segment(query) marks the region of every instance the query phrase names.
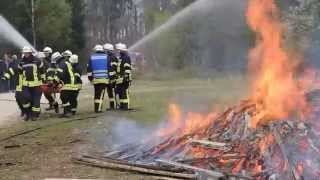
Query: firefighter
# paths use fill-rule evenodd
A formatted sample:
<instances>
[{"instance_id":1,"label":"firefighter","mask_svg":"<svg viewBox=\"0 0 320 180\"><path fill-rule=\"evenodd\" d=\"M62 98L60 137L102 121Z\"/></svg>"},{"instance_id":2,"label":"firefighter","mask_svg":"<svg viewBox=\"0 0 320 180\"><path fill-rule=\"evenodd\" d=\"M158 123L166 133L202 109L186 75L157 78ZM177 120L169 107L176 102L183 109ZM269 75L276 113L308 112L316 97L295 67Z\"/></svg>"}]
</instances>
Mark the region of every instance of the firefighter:
<instances>
[{"instance_id":1,"label":"firefighter","mask_svg":"<svg viewBox=\"0 0 320 180\"><path fill-rule=\"evenodd\" d=\"M128 53L128 50L126 45L121 43L117 43L119 44L116 44L116 49L119 53L119 57L117 69L116 91L119 97L119 103L120 101L119 108L121 110L128 110L130 109L130 105L129 88L132 80L131 69L131 59Z\"/></svg>"},{"instance_id":2,"label":"firefighter","mask_svg":"<svg viewBox=\"0 0 320 180\"><path fill-rule=\"evenodd\" d=\"M95 113L101 113L102 111L102 107L105 94L106 87L109 82L108 65L108 57L106 53L105 53L102 45L96 45L93 50L94 50L94 53L92 54L87 67L88 77L89 81L94 85L94 109Z\"/></svg>"},{"instance_id":3,"label":"firefighter","mask_svg":"<svg viewBox=\"0 0 320 180\"><path fill-rule=\"evenodd\" d=\"M19 71L19 63L20 63L18 59L17 59L10 63L8 71L6 72L2 78L2 79L7 80L13 80L16 82L15 85L15 98L18 106L21 112L21 117L24 117L26 114L25 110L23 107L23 95L22 90L23 80L23 76Z\"/></svg>"},{"instance_id":4,"label":"firefighter","mask_svg":"<svg viewBox=\"0 0 320 180\"><path fill-rule=\"evenodd\" d=\"M59 80L59 86L61 87L61 91L60 96L63 106L63 113L61 117L70 117L72 114L71 108L71 104L74 102L77 97L78 88L76 84L74 70L70 62L65 60L65 59L59 52L55 52L52 56L52 60L53 60L57 62L57 76Z\"/></svg>"},{"instance_id":5,"label":"firefighter","mask_svg":"<svg viewBox=\"0 0 320 180\"><path fill-rule=\"evenodd\" d=\"M42 61L33 56L33 51L31 47L23 47L22 51L23 55L23 57L18 67L21 74L23 74L23 78L22 82L23 82L22 92L23 96L22 101L23 107L26 114L25 119L26 121L31 120L33 121L38 119L41 110L40 107L40 101L42 93L40 87L42 83L42 82L45 78L45 74L44 65Z\"/></svg>"},{"instance_id":6,"label":"firefighter","mask_svg":"<svg viewBox=\"0 0 320 180\"><path fill-rule=\"evenodd\" d=\"M116 73L118 62L118 60L114 53L114 46L111 44L108 43L104 45L104 49L105 51L108 56L109 61L108 64L109 82L109 83L107 86L107 92L109 100L109 109L112 110L116 109L116 98L115 91L116 77Z\"/></svg>"},{"instance_id":7,"label":"firefighter","mask_svg":"<svg viewBox=\"0 0 320 180\"><path fill-rule=\"evenodd\" d=\"M48 47L48 46L43 49L44 56L45 55L43 63L44 63L46 72L46 78L45 82L48 87L48 89L50 89L52 90L44 91L44 95L46 99L47 99L49 103L49 107L45 109L47 110L45 111L55 110L56 113L59 113L59 106L57 100L56 102L55 94L52 89L54 89L55 85L56 66L54 62L51 61L51 57L53 52L51 47Z\"/></svg>"},{"instance_id":8,"label":"firefighter","mask_svg":"<svg viewBox=\"0 0 320 180\"><path fill-rule=\"evenodd\" d=\"M82 88L82 81L81 77L82 73L82 70L78 62L78 56L74 54L70 56L69 60L73 67L74 71L75 79L75 83L77 86L77 91L75 93L75 97L73 101L71 101L71 110L73 115L75 115L77 111L78 103L78 98L80 91Z\"/></svg>"}]
</instances>

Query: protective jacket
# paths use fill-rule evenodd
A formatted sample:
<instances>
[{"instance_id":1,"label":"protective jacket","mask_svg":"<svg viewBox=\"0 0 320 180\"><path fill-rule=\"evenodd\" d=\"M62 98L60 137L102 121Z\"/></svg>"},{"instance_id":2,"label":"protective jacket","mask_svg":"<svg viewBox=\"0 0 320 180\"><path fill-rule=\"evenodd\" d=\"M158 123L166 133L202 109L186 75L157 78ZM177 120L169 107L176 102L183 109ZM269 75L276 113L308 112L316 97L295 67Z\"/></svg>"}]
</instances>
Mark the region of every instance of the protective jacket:
<instances>
[{"instance_id":1,"label":"protective jacket","mask_svg":"<svg viewBox=\"0 0 320 180\"><path fill-rule=\"evenodd\" d=\"M114 54L115 53L109 52L108 53L109 60L108 65L108 70L110 82L113 82L111 83L115 82L115 81L117 77L117 73L118 59Z\"/></svg>"},{"instance_id":2,"label":"protective jacket","mask_svg":"<svg viewBox=\"0 0 320 180\"><path fill-rule=\"evenodd\" d=\"M79 91L82 87L82 81L81 77L82 73L82 70L79 64L73 64L73 68L75 73L74 72L75 78L75 83L77 86Z\"/></svg>"},{"instance_id":3,"label":"protective jacket","mask_svg":"<svg viewBox=\"0 0 320 180\"><path fill-rule=\"evenodd\" d=\"M130 56L126 53L125 52L121 52L120 55L117 65L117 84L120 84L126 82L130 82L132 80L131 69L131 60Z\"/></svg>"},{"instance_id":4,"label":"protective jacket","mask_svg":"<svg viewBox=\"0 0 320 180\"><path fill-rule=\"evenodd\" d=\"M13 78L16 83L16 90L17 92L21 92L22 90L23 81L23 77L22 73L19 72L19 62L17 61L12 61L14 62L10 63L8 70L4 75L4 77L8 80Z\"/></svg>"},{"instance_id":5,"label":"protective jacket","mask_svg":"<svg viewBox=\"0 0 320 180\"><path fill-rule=\"evenodd\" d=\"M49 81L57 82L58 80L57 73L57 69L58 69L56 64L54 63L50 63L49 66L46 71L46 80Z\"/></svg>"},{"instance_id":6,"label":"protective jacket","mask_svg":"<svg viewBox=\"0 0 320 180\"><path fill-rule=\"evenodd\" d=\"M28 57L29 58L25 57L23 58L18 67L20 71L23 75L23 86L32 87L40 86L45 78L45 70L43 62L41 60L37 59L32 55Z\"/></svg>"},{"instance_id":7,"label":"protective jacket","mask_svg":"<svg viewBox=\"0 0 320 180\"><path fill-rule=\"evenodd\" d=\"M109 59L107 54L100 52L102 53L96 53L92 55L88 64L88 70L87 68L88 76L89 80L93 82L93 84L108 84L109 82L109 73L108 69Z\"/></svg>"},{"instance_id":8,"label":"protective jacket","mask_svg":"<svg viewBox=\"0 0 320 180\"><path fill-rule=\"evenodd\" d=\"M74 71L72 64L64 59L61 59L58 64L57 72L57 76L59 80L59 82L63 84L62 90L78 90L78 86L76 84L76 79Z\"/></svg>"}]
</instances>

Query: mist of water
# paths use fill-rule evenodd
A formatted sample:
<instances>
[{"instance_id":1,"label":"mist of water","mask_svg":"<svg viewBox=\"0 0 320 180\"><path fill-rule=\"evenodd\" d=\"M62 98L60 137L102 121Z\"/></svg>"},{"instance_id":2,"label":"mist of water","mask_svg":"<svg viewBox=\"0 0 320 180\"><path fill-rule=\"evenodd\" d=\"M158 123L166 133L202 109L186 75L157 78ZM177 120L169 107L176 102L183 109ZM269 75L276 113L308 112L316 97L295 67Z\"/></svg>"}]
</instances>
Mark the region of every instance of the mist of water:
<instances>
[{"instance_id":1,"label":"mist of water","mask_svg":"<svg viewBox=\"0 0 320 180\"><path fill-rule=\"evenodd\" d=\"M169 30L176 25L181 23L193 16L197 13L203 13L207 11L212 10L213 6L218 5L218 3L221 3L221 1L211 0L198 0L188 6L179 12L177 13L166 22L144 37L129 48L129 50L134 51L148 42L153 40L159 36L162 33Z\"/></svg>"},{"instance_id":2,"label":"mist of water","mask_svg":"<svg viewBox=\"0 0 320 180\"><path fill-rule=\"evenodd\" d=\"M2 16L0 14L0 38L2 38L9 43L10 43L18 48L21 48L25 46L33 47L16 29Z\"/></svg>"}]
</instances>

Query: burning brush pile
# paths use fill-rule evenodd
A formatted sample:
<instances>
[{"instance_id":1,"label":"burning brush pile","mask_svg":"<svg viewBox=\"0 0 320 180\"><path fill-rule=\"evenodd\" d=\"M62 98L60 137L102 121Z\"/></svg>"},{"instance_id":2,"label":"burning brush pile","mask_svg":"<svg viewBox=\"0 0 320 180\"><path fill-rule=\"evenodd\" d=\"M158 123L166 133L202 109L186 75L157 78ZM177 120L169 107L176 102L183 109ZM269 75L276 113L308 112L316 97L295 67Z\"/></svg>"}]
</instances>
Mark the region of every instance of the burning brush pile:
<instances>
[{"instance_id":1,"label":"burning brush pile","mask_svg":"<svg viewBox=\"0 0 320 180\"><path fill-rule=\"evenodd\" d=\"M320 127L318 118L320 114L320 94L316 91L310 93L311 71L307 70L297 75L297 67L300 55L290 53L283 45L283 39L286 32L284 26L280 20L280 13L274 0L249 0L246 17L249 25L257 36L256 47L249 52L249 68L255 78L252 83L252 92L247 101L243 101L234 107L230 108L223 113L213 112L205 115L198 113L188 113L184 115L178 106L173 104L169 108L170 121L167 126L159 130L152 136L140 143L120 146L113 151L100 155L82 156L74 160L78 162L103 167L129 170L172 177L190 179L198 177L208 178L206 177L233 179L279 179L283 180L300 179L319 179L320 173Z\"/></svg>"}]
</instances>

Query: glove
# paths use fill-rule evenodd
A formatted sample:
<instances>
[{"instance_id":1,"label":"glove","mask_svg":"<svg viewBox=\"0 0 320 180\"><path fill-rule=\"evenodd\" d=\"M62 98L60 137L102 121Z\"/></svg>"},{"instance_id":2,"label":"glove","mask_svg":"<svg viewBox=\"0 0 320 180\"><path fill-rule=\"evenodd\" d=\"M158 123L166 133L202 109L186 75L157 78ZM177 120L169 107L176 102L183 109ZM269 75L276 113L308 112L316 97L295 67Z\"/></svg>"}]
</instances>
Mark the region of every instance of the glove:
<instances>
[{"instance_id":1,"label":"glove","mask_svg":"<svg viewBox=\"0 0 320 180\"><path fill-rule=\"evenodd\" d=\"M130 75L129 74L125 74L123 78L123 81L126 82L130 82Z\"/></svg>"},{"instance_id":2,"label":"glove","mask_svg":"<svg viewBox=\"0 0 320 180\"><path fill-rule=\"evenodd\" d=\"M48 81L47 83L48 87L53 87L54 85L53 81Z\"/></svg>"},{"instance_id":3,"label":"glove","mask_svg":"<svg viewBox=\"0 0 320 180\"><path fill-rule=\"evenodd\" d=\"M88 79L91 83L93 81L93 77L92 76L88 76Z\"/></svg>"}]
</instances>

